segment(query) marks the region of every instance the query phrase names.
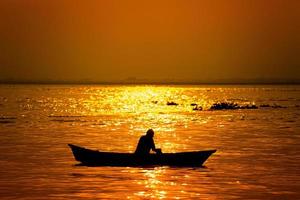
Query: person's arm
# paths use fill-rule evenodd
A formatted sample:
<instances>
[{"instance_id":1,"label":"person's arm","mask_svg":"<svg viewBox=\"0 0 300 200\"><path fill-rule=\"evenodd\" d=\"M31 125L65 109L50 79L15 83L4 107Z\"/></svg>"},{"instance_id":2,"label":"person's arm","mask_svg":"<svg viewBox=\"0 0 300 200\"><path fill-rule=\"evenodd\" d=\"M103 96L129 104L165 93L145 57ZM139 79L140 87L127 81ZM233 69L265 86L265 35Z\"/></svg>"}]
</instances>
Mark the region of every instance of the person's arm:
<instances>
[{"instance_id":1,"label":"person's arm","mask_svg":"<svg viewBox=\"0 0 300 200\"><path fill-rule=\"evenodd\" d=\"M155 153L161 154L161 152L162 154L161 149L156 149L155 144L153 138L151 142L151 147L152 151L157 152Z\"/></svg>"},{"instance_id":2,"label":"person's arm","mask_svg":"<svg viewBox=\"0 0 300 200\"><path fill-rule=\"evenodd\" d=\"M155 144L153 139L150 140L151 149L154 151L156 151Z\"/></svg>"}]
</instances>

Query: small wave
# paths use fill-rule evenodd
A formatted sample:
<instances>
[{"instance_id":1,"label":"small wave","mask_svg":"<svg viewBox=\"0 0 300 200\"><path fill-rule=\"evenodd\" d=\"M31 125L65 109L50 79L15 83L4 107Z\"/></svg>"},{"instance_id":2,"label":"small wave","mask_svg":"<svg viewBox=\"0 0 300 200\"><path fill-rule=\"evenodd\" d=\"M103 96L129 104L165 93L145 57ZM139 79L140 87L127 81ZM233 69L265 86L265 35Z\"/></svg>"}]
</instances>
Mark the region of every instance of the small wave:
<instances>
[{"instance_id":1,"label":"small wave","mask_svg":"<svg viewBox=\"0 0 300 200\"><path fill-rule=\"evenodd\" d=\"M0 123L3 124L16 123L15 119L16 121L17 118L16 117L6 116L0 116Z\"/></svg>"},{"instance_id":2,"label":"small wave","mask_svg":"<svg viewBox=\"0 0 300 200\"><path fill-rule=\"evenodd\" d=\"M78 177L82 177L87 176L85 174L77 173L71 173L71 176Z\"/></svg>"},{"instance_id":3,"label":"small wave","mask_svg":"<svg viewBox=\"0 0 300 200\"><path fill-rule=\"evenodd\" d=\"M282 129L290 129L292 127L286 126L282 126L278 128Z\"/></svg>"},{"instance_id":4,"label":"small wave","mask_svg":"<svg viewBox=\"0 0 300 200\"><path fill-rule=\"evenodd\" d=\"M293 123L297 121L293 120L286 120L285 122L289 123Z\"/></svg>"},{"instance_id":5,"label":"small wave","mask_svg":"<svg viewBox=\"0 0 300 200\"><path fill-rule=\"evenodd\" d=\"M273 102L285 102L292 101L296 101L299 99L293 98L279 99L273 98L269 98L271 99L267 99L268 101Z\"/></svg>"},{"instance_id":6,"label":"small wave","mask_svg":"<svg viewBox=\"0 0 300 200\"><path fill-rule=\"evenodd\" d=\"M231 99L227 99L227 101L238 101L243 102L247 102L250 100L238 98L229 98Z\"/></svg>"},{"instance_id":7,"label":"small wave","mask_svg":"<svg viewBox=\"0 0 300 200\"><path fill-rule=\"evenodd\" d=\"M291 101L288 99L279 99L275 101L287 102L285 101Z\"/></svg>"},{"instance_id":8,"label":"small wave","mask_svg":"<svg viewBox=\"0 0 300 200\"><path fill-rule=\"evenodd\" d=\"M7 120L0 120L0 124L4 124L13 123L17 123L15 121Z\"/></svg>"},{"instance_id":9,"label":"small wave","mask_svg":"<svg viewBox=\"0 0 300 200\"><path fill-rule=\"evenodd\" d=\"M288 108L286 106L282 106L277 104L269 105L271 104L261 104L260 107L263 108Z\"/></svg>"},{"instance_id":10,"label":"small wave","mask_svg":"<svg viewBox=\"0 0 300 200\"><path fill-rule=\"evenodd\" d=\"M54 119L49 121L60 122L88 122L84 120L74 119Z\"/></svg>"},{"instance_id":11,"label":"small wave","mask_svg":"<svg viewBox=\"0 0 300 200\"><path fill-rule=\"evenodd\" d=\"M10 117L2 116L1 115L0 120L16 120L18 118L14 117Z\"/></svg>"},{"instance_id":12,"label":"small wave","mask_svg":"<svg viewBox=\"0 0 300 200\"><path fill-rule=\"evenodd\" d=\"M74 118L85 117L87 116L82 116L78 115L80 116L72 115L50 115L47 117L52 118Z\"/></svg>"},{"instance_id":13,"label":"small wave","mask_svg":"<svg viewBox=\"0 0 300 200\"><path fill-rule=\"evenodd\" d=\"M91 125L100 126L105 126L107 124L103 123L94 123Z\"/></svg>"}]
</instances>

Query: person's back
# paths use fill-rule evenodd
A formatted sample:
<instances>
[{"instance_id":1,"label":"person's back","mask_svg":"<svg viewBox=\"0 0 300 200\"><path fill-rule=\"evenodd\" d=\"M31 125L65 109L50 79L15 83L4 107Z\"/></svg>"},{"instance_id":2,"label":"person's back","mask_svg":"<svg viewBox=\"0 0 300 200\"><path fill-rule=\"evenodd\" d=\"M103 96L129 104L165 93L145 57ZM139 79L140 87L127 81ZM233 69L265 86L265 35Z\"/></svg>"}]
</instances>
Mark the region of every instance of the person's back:
<instances>
[{"instance_id":1,"label":"person's back","mask_svg":"<svg viewBox=\"0 0 300 200\"><path fill-rule=\"evenodd\" d=\"M153 141L154 131L151 129L149 129L145 135L140 138L136 149L135 154L144 155L145 155L149 154L151 149L156 152L158 150L155 148L154 139Z\"/></svg>"}]
</instances>

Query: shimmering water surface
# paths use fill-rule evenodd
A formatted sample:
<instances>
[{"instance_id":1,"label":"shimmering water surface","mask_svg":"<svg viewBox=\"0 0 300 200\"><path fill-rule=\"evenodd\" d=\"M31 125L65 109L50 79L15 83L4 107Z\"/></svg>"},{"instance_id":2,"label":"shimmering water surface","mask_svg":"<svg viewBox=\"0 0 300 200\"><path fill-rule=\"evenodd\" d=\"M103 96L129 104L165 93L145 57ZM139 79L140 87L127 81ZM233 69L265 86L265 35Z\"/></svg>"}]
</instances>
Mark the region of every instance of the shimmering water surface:
<instances>
[{"instance_id":1,"label":"shimmering water surface","mask_svg":"<svg viewBox=\"0 0 300 200\"><path fill-rule=\"evenodd\" d=\"M124 86L57 85L56 85L0 85L0 199L139 199L300 199L300 86ZM155 136L156 146L161 147L164 152L173 152L212 149L218 149L217 153L210 157L203 168L150 167L146 168L118 167L86 167L78 166L66 144L71 143L91 148L108 151L133 152L138 139L149 128L153 128L156 132ZM232 102L242 105L256 105L259 109L221 110L210 110L211 105L218 102ZM197 103L204 110L195 112L193 103ZM179 105L167 105L167 102L174 102Z\"/></svg>"}]
</instances>

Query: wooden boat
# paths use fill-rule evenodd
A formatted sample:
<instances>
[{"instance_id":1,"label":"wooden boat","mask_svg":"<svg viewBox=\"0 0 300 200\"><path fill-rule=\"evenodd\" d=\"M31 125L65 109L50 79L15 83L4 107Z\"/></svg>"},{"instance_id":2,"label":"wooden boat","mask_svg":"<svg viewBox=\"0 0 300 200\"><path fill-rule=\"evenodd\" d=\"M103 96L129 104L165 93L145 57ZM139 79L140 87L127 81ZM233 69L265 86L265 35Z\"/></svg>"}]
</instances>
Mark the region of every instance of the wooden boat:
<instances>
[{"instance_id":1,"label":"wooden boat","mask_svg":"<svg viewBox=\"0 0 300 200\"><path fill-rule=\"evenodd\" d=\"M157 166L155 165L161 166L165 165L170 166L202 166L205 161L214 153L217 151L215 150L200 151L188 152L172 153L152 154L142 156L131 153L100 152L102 151L91 150L81 147L75 145L69 144L74 156L75 160L79 161L82 165L89 166Z\"/></svg>"}]
</instances>

